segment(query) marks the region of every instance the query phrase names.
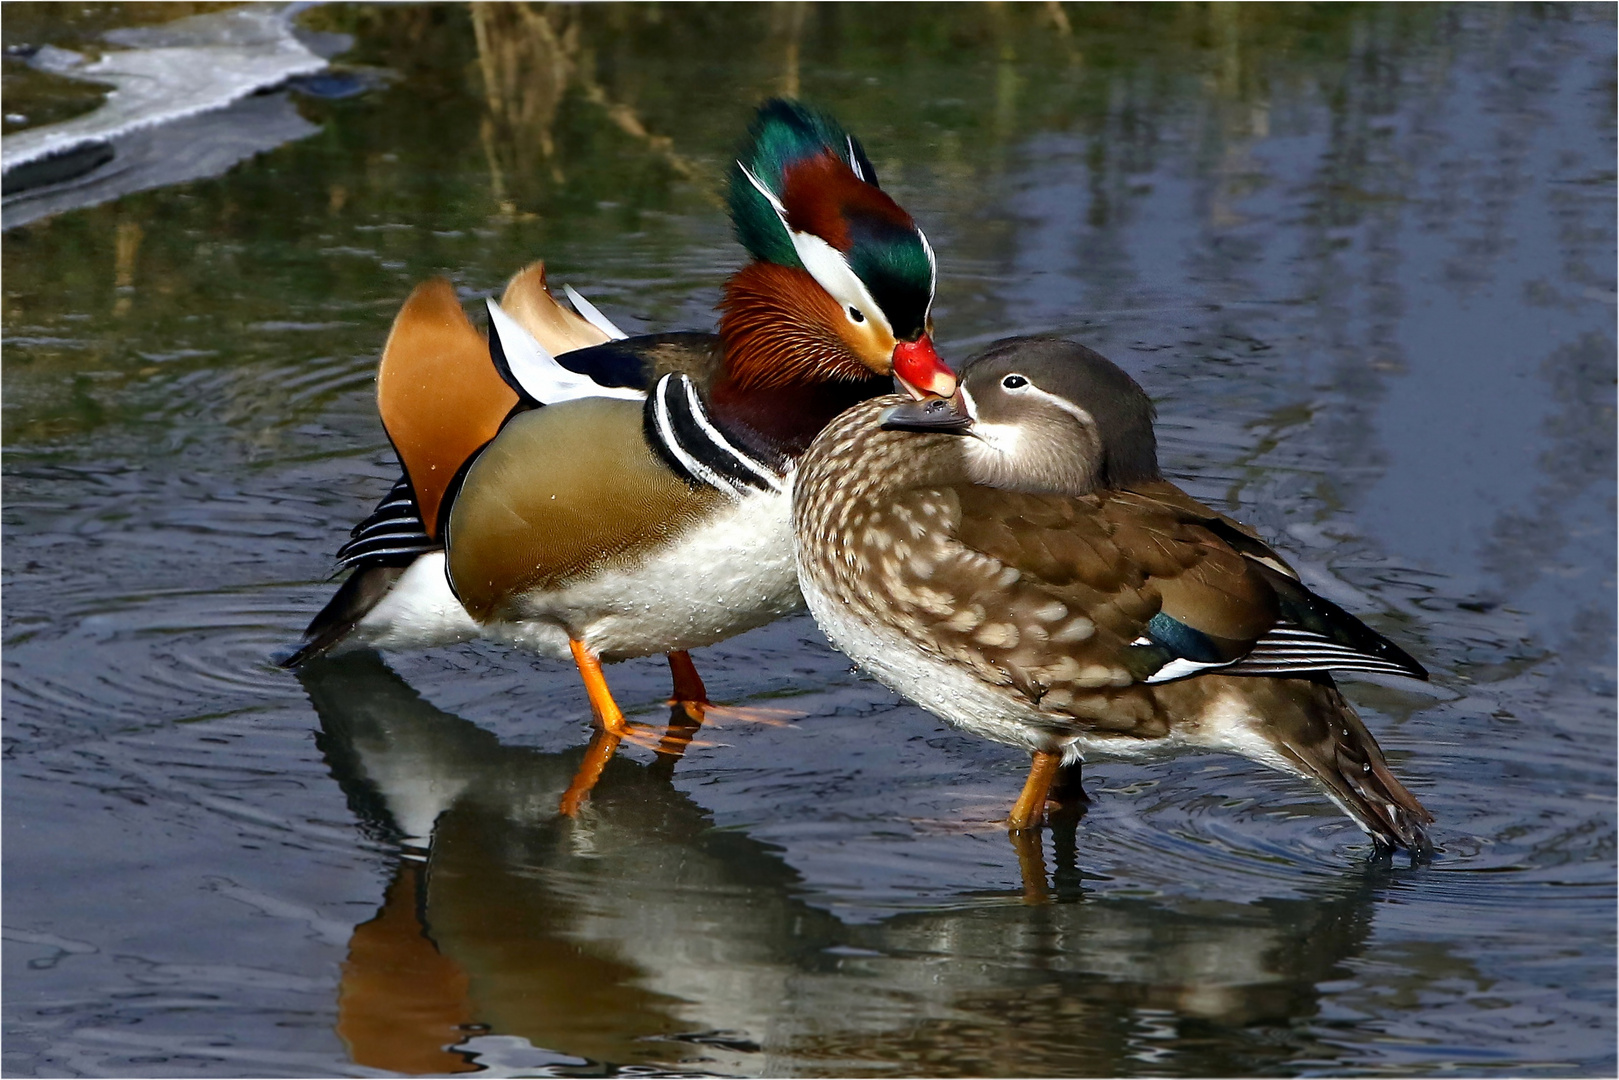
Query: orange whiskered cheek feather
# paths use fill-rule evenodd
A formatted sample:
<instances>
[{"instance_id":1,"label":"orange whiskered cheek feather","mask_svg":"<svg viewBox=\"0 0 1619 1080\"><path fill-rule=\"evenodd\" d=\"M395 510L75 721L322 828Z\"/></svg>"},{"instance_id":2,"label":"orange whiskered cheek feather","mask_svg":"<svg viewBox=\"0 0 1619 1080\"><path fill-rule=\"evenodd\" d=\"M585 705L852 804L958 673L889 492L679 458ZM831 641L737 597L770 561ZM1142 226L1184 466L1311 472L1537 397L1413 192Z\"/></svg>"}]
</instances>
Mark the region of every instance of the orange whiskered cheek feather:
<instances>
[{"instance_id":1,"label":"orange whiskered cheek feather","mask_svg":"<svg viewBox=\"0 0 1619 1080\"><path fill-rule=\"evenodd\" d=\"M892 342L884 352L862 344L844 330L855 330L837 302L805 270L756 261L728 280L720 305L720 334L725 352L725 365L731 380L738 386L754 388L834 381L854 381L891 372Z\"/></svg>"},{"instance_id":2,"label":"orange whiskered cheek feather","mask_svg":"<svg viewBox=\"0 0 1619 1080\"><path fill-rule=\"evenodd\" d=\"M870 320L856 325L848 319L840 305L833 308L838 321L834 324L837 333L844 346L867 370L862 374L890 375L893 371L893 359L896 342L891 333L883 329Z\"/></svg>"}]
</instances>

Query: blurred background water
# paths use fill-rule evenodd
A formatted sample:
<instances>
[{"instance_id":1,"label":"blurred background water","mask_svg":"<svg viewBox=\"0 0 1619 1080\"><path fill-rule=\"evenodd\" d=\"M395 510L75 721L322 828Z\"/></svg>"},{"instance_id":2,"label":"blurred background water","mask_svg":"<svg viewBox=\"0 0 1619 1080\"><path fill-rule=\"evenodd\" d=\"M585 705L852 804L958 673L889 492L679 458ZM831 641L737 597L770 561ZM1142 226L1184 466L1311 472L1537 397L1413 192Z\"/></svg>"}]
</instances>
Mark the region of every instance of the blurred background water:
<instances>
[{"instance_id":1,"label":"blurred background water","mask_svg":"<svg viewBox=\"0 0 1619 1080\"><path fill-rule=\"evenodd\" d=\"M222 4L4 5L4 1071L9 1075L372 1075L397 1072L1042 1075L1418 1074L1613 1075L1615 1063L1615 18L1603 5L484 5L232 9ZM1402 643L1434 672L1433 683L1345 683L1398 770L1438 818L1434 862L1370 861L1367 841L1315 792L1234 758L1087 766L1090 812L1048 847L1049 903L1029 904L1001 824L1027 760L959 734L854 674L803 616L733 639L696 657L717 700L791 710L792 722L712 724L672 772L642 749L623 751L577 823L552 813L588 735L588 708L571 669L486 645L329 664L298 678L269 664L325 598L331 552L397 473L371 400L375 362L393 313L415 282L446 273L470 302L539 256L628 330L708 327L722 279L740 260L716 192L753 103L797 93L842 117L941 254L937 335L950 358L1009 333L1063 332L1099 349L1133 373L1157 400L1165 470L1195 495L1259 527L1320 589ZM665 670L649 659L610 671L620 702L647 723L664 716ZM136 71L165 123L96 129L96 109L129 102ZM73 153L14 168L55 124L79 124ZM218 74L254 63L253 94Z\"/></svg>"}]
</instances>

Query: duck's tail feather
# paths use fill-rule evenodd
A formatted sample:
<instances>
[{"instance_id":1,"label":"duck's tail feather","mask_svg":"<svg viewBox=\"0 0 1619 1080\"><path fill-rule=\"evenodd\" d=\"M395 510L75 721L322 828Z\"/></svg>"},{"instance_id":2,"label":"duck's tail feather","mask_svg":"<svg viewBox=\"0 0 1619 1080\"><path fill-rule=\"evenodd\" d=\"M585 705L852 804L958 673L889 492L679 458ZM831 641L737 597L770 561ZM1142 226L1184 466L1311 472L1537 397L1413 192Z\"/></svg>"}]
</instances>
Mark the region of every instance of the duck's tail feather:
<instances>
[{"instance_id":1,"label":"duck's tail feather","mask_svg":"<svg viewBox=\"0 0 1619 1080\"><path fill-rule=\"evenodd\" d=\"M1435 819L1391 771L1380 746L1327 675L1314 678L1276 680L1296 707L1273 712L1267 720L1278 751L1302 773L1314 781L1381 847L1402 847L1420 856L1433 851L1425 827Z\"/></svg>"},{"instance_id":2,"label":"duck's tail feather","mask_svg":"<svg viewBox=\"0 0 1619 1080\"><path fill-rule=\"evenodd\" d=\"M405 571L405 566L373 563L356 568L331 599L309 624L299 645L286 656L277 658L277 662L282 668L294 669L323 654L341 642L349 633L381 600Z\"/></svg>"}]
</instances>

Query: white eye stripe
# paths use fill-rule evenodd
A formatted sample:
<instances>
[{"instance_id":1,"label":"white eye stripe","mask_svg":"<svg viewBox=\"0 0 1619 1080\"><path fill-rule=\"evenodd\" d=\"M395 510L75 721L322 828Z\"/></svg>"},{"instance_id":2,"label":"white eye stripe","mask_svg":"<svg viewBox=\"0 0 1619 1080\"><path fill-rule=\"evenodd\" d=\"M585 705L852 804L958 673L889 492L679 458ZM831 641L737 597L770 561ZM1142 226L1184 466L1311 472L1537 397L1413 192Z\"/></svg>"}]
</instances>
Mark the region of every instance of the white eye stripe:
<instances>
[{"instance_id":1,"label":"white eye stripe","mask_svg":"<svg viewBox=\"0 0 1619 1080\"><path fill-rule=\"evenodd\" d=\"M1022 431L1016 424L1003 424L981 421L976 401L965 386L959 386L958 391L962 399L963 405L973 424L967 432L999 453L1010 454L1014 452L1020 440Z\"/></svg>"},{"instance_id":2,"label":"white eye stripe","mask_svg":"<svg viewBox=\"0 0 1619 1080\"><path fill-rule=\"evenodd\" d=\"M824 239L813 234L793 230L787 222L784 204L748 167L738 161L738 166L753 186L770 204L805 268L830 295L846 308L857 308L890 338L896 337L890 320L840 252ZM930 292L926 314L930 314L937 277L936 255L926 238L918 228L917 233L930 262Z\"/></svg>"},{"instance_id":3,"label":"white eye stripe","mask_svg":"<svg viewBox=\"0 0 1619 1080\"><path fill-rule=\"evenodd\" d=\"M790 230L789 235L796 251L805 268L827 292L843 306L857 308L866 314L873 324L893 338L893 329L887 317L840 252L818 235Z\"/></svg>"},{"instance_id":4,"label":"white eye stripe","mask_svg":"<svg viewBox=\"0 0 1619 1080\"><path fill-rule=\"evenodd\" d=\"M931 308L935 297L937 281L937 260L934 250L919 226L916 231L927 257L930 267L930 281L928 305L924 315L924 320L931 315Z\"/></svg>"},{"instance_id":5,"label":"white eye stripe","mask_svg":"<svg viewBox=\"0 0 1619 1080\"><path fill-rule=\"evenodd\" d=\"M1073 402L1042 389L1031 380L1017 392L1024 394L1032 394L1041 398L1073 416L1083 424L1094 427L1095 423L1094 417L1087 411Z\"/></svg>"}]
</instances>

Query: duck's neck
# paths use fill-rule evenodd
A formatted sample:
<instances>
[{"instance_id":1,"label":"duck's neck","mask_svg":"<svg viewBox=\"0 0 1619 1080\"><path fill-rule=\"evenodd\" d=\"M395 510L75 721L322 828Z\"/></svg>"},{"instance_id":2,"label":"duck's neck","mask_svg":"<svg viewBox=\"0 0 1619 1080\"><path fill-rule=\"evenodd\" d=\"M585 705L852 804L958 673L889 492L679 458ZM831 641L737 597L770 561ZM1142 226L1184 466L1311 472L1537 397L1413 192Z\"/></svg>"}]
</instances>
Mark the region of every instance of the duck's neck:
<instances>
[{"instance_id":1,"label":"duck's neck","mask_svg":"<svg viewBox=\"0 0 1619 1080\"><path fill-rule=\"evenodd\" d=\"M796 459L832 418L859 401L891 391L892 380L872 374L849 350L833 328L843 312L806 271L756 261L730 277L719 307L723 365L708 391L713 416L758 449Z\"/></svg>"}]
</instances>

